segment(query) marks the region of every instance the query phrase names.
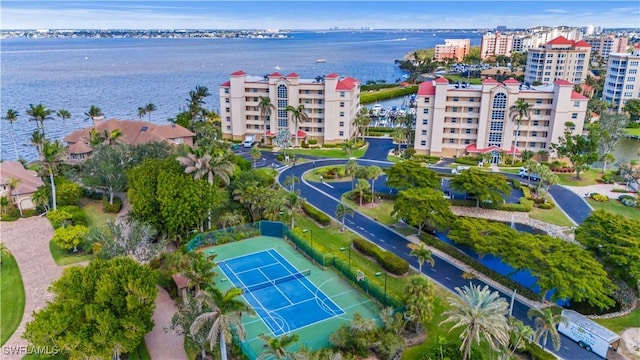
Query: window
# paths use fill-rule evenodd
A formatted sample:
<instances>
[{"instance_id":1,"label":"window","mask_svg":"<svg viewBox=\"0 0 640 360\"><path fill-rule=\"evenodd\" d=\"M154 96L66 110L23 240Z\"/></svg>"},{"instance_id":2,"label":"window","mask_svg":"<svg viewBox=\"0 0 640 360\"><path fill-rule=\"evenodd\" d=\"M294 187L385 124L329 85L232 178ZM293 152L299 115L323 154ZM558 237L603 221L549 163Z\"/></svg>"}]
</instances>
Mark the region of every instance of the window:
<instances>
[{"instance_id":1,"label":"window","mask_svg":"<svg viewBox=\"0 0 640 360\"><path fill-rule=\"evenodd\" d=\"M473 107L469 107L468 110L468 112L473 113L474 112L474 108Z\"/></svg>"},{"instance_id":2,"label":"window","mask_svg":"<svg viewBox=\"0 0 640 360\"><path fill-rule=\"evenodd\" d=\"M228 115L226 118L227 123L228 122L232 121L231 120L231 119Z\"/></svg>"},{"instance_id":3,"label":"window","mask_svg":"<svg viewBox=\"0 0 640 360\"><path fill-rule=\"evenodd\" d=\"M426 141L424 140L423 139L420 143L421 146L426 146Z\"/></svg>"},{"instance_id":4,"label":"window","mask_svg":"<svg viewBox=\"0 0 640 360\"><path fill-rule=\"evenodd\" d=\"M422 122L423 125L428 125L428 119L423 119Z\"/></svg>"},{"instance_id":5,"label":"window","mask_svg":"<svg viewBox=\"0 0 640 360\"><path fill-rule=\"evenodd\" d=\"M496 109L506 109L507 98L505 94L503 93L499 93L495 95L493 102L493 108Z\"/></svg>"},{"instance_id":6,"label":"window","mask_svg":"<svg viewBox=\"0 0 640 360\"><path fill-rule=\"evenodd\" d=\"M229 94L229 90L230 92L229 88L225 88L224 91L225 94Z\"/></svg>"},{"instance_id":7,"label":"window","mask_svg":"<svg viewBox=\"0 0 640 360\"><path fill-rule=\"evenodd\" d=\"M580 106L580 102L578 101L574 101L573 107L574 106L575 107L579 107Z\"/></svg>"},{"instance_id":8,"label":"window","mask_svg":"<svg viewBox=\"0 0 640 360\"><path fill-rule=\"evenodd\" d=\"M341 111L339 114L340 117L344 117L344 112Z\"/></svg>"},{"instance_id":9,"label":"window","mask_svg":"<svg viewBox=\"0 0 640 360\"><path fill-rule=\"evenodd\" d=\"M624 95L624 97L630 97L632 96L632 92L625 92Z\"/></svg>"},{"instance_id":10,"label":"window","mask_svg":"<svg viewBox=\"0 0 640 360\"><path fill-rule=\"evenodd\" d=\"M341 91L339 96L342 98L346 97L345 96L345 92Z\"/></svg>"},{"instance_id":11,"label":"window","mask_svg":"<svg viewBox=\"0 0 640 360\"><path fill-rule=\"evenodd\" d=\"M458 112L458 107L453 107L452 110L452 112Z\"/></svg>"},{"instance_id":12,"label":"window","mask_svg":"<svg viewBox=\"0 0 640 360\"><path fill-rule=\"evenodd\" d=\"M344 127L344 121L340 121L339 124L340 127Z\"/></svg>"},{"instance_id":13,"label":"window","mask_svg":"<svg viewBox=\"0 0 640 360\"><path fill-rule=\"evenodd\" d=\"M339 136L342 137L344 136L344 131L339 131Z\"/></svg>"},{"instance_id":14,"label":"window","mask_svg":"<svg viewBox=\"0 0 640 360\"><path fill-rule=\"evenodd\" d=\"M429 114L429 109L423 109L423 114Z\"/></svg>"},{"instance_id":15,"label":"window","mask_svg":"<svg viewBox=\"0 0 640 360\"><path fill-rule=\"evenodd\" d=\"M230 99L229 98L225 98L225 103L229 103L230 101Z\"/></svg>"},{"instance_id":16,"label":"window","mask_svg":"<svg viewBox=\"0 0 640 360\"><path fill-rule=\"evenodd\" d=\"M258 89L256 88L254 88L252 89L254 93L257 93L258 91Z\"/></svg>"},{"instance_id":17,"label":"window","mask_svg":"<svg viewBox=\"0 0 640 360\"><path fill-rule=\"evenodd\" d=\"M258 125L254 125L254 129L259 130L260 128L260 126Z\"/></svg>"},{"instance_id":18,"label":"window","mask_svg":"<svg viewBox=\"0 0 640 360\"><path fill-rule=\"evenodd\" d=\"M430 98L424 98L424 103L429 103L430 102Z\"/></svg>"},{"instance_id":19,"label":"window","mask_svg":"<svg viewBox=\"0 0 640 360\"><path fill-rule=\"evenodd\" d=\"M345 107L345 103L344 102L340 102L340 107L343 108Z\"/></svg>"},{"instance_id":20,"label":"window","mask_svg":"<svg viewBox=\"0 0 640 360\"><path fill-rule=\"evenodd\" d=\"M317 113L319 114L323 114L323 109L317 109Z\"/></svg>"},{"instance_id":21,"label":"window","mask_svg":"<svg viewBox=\"0 0 640 360\"><path fill-rule=\"evenodd\" d=\"M280 99L287 99L288 97L288 95L286 86L282 85L279 85L277 91L277 97Z\"/></svg>"},{"instance_id":22,"label":"window","mask_svg":"<svg viewBox=\"0 0 640 360\"><path fill-rule=\"evenodd\" d=\"M529 147L534 148L536 147L536 142L530 142L529 145Z\"/></svg>"},{"instance_id":23,"label":"window","mask_svg":"<svg viewBox=\"0 0 640 360\"><path fill-rule=\"evenodd\" d=\"M637 69L630 69L628 72L628 74L637 74Z\"/></svg>"},{"instance_id":24,"label":"window","mask_svg":"<svg viewBox=\"0 0 640 360\"><path fill-rule=\"evenodd\" d=\"M288 128L288 115L286 109L288 105L288 91L286 85L279 85L277 89L277 120L278 128Z\"/></svg>"},{"instance_id":25,"label":"window","mask_svg":"<svg viewBox=\"0 0 640 360\"><path fill-rule=\"evenodd\" d=\"M457 118L453 117L455 118L451 118L451 123L457 123Z\"/></svg>"},{"instance_id":26,"label":"window","mask_svg":"<svg viewBox=\"0 0 640 360\"><path fill-rule=\"evenodd\" d=\"M421 135L426 136L427 134L427 130L422 130L421 133Z\"/></svg>"},{"instance_id":27,"label":"window","mask_svg":"<svg viewBox=\"0 0 640 360\"><path fill-rule=\"evenodd\" d=\"M469 102L475 102L475 98L471 97L470 99L469 97Z\"/></svg>"},{"instance_id":28,"label":"window","mask_svg":"<svg viewBox=\"0 0 640 360\"><path fill-rule=\"evenodd\" d=\"M542 99L536 99L536 104L542 104Z\"/></svg>"},{"instance_id":29,"label":"window","mask_svg":"<svg viewBox=\"0 0 640 360\"><path fill-rule=\"evenodd\" d=\"M310 89L309 91L308 89L304 91L305 94L309 94L310 93Z\"/></svg>"},{"instance_id":30,"label":"window","mask_svg":"<svg viewBox=\"0 0 640 360\"><path fill-rule=\"evenodd\" d=\"M458 102L459 100L459 98L457 97L453 97L453 100L451 101Z\"/></svg>"},{"instance_id":31,"label":"window","mask_svg":"<svg viewBox=\"0 0 640 360\"><path fill-rule=\"evenodd\" d=\"M626 85L625 88L627 90L633 90L634 86L635 85Z\"/></svg>"},{"instance_id":32,"label":"window","mask_svg":"<svg viewBox=\"0 0 640 360\"><path fill-rule=\"evenodd\" d=\"M226 107L225 110L227 113L230 112L230 108L228 107Z\"/></svg>"},{"instance_id":33,"label":"window","mask_svg":"<svg viewBox=\"0 0 640 360\"><path fill-rule=\"evenodd\" d=\"M495 121L491 121L490 126L490 131L497 131L501 132L503 129L503 122Z\"/></svg>"},{"instance_id":34,"label":"window","mask_svg":"<svg viewBox=\"0 0 640 360\"><path fill-rule=\"evenodd\" d=\"M323 133L323 127L320 127L317 129L319 133Z\"/></svg>"},{"instance_id":35,"label":"window","mask_svg":"<svg viewBox=\"0 0 640 360\"><path fill-rule=\"evenodd\" d=\"M455 134L456 133L456 129L455 128L451 128L450 131L450 133Z\"/></svg>"},{"instance_id":36,"label":"window","mask_svg":"<svg viewBox=\"0 0 640 360\"><path fill-rule=\"evenodd\" d=\"M321 105L323 104L323 99L318 99L317 102L320 106Z\"/></svg>"},{"instance_id":37,"label":"window","mask_svg":"<svg viewBox=\"0 0 640 360\"><path fill-rule=\"evenodd\" d=\"M467 134L471 134L471 129L465 129L465 133Z\"/></svg>"},{"instance_id":38,"label":"window","mask_svg":"<svg viewBox=\"0 0 640 360\"><path fill-rule=\"evenodd\" d=\"M467 124L472 124L473 123L473 119L471 118L467 118Z\"/></svg>"},{"instance_id":39,"label":"window","mask_svg":"<svg viewBox=\"0 0 640 360\"><path fill-rule=\"evenodd\" d=\"M539 126L539 122L538 120L534 120L532 123L533 126Z\"/></svg>"},{"instance_id":40,"label":"window","mask_svg":"<svg viewBox=\"0 0 640 360\"><path fill-rule=\"evenodd\" d=\"M500 143L502 139L501 133L493 133L493 132L489 134L489 142L492 143Z\"/></svg>"},{"instance_id":41,"label":"window","mask_svg":"<svg viewBox=\"0 0 640 360\"><path fill-rule=\"evenodd\" d=\"M253 120L257 120L255 121L259 120L259 116L256 115L256 117L255 115Z\"/></svg>"},{"instance_id":42,"label":"window","mask_svg":"<svg viewBox=\"0 0 640 360\"><path fill-rule=\"evenodd\" d=\"M455 139L451 138L450 140L449 138L449 143L452 144L456 143L455 142Z\"/></svg>"},{"instance_id":43,"label":"window","mask_svg":"<svg viewBox=\"0 0 640 360\"><path fill-rule=\"evenodd\" d=\"M636 78L634 77L628 77L627 80L629 82L635 82L636 80Z\"/></svg>"},{"instance_id":44,"label":"window","mask_svg":"<svg viewBox=\"0 0 640 360\"><path fill-rule=\"evenodd\" d=\"M577 119L578 115L577 113L572 113L571 118L573 119Z\"/></svg>"},{"instance_id":45,"label":"window","mask_svg":"<svg viewBox=\"0 0 640 360\"><path fill-rule=\"evenodd\" d=\"M465 139L464 142L465 145L469 145L471 141L470 139Z\"/></svg>"},{"instance_id":46,"label":"window","mask_svg":"<svg viewBox=\"0 0 640 360\"><path fill-rule=\"evenodd\" d=\"M231 126L227 126L226 129L230 131L231 130Z\"/></svg>"},{"instance_id":47,"label":"window","mask_svg":"<svg viewBox=\"0 0 640 360\"><path fill-rule=\"evenodd\" d=\"M638 66L639 62L637 61L630 61L629 65L632 66Z\"/></svg>"},{"instance_id":48,"label":"window","mask_svg":"<svg viewBox=\"0 0 640 360\"><path fill-rule=\"evenodd\" d=\"M532 131L531 134L532 137L537 137L538 135L537 136L537 131Z\"/></svg>"}]
</instances>

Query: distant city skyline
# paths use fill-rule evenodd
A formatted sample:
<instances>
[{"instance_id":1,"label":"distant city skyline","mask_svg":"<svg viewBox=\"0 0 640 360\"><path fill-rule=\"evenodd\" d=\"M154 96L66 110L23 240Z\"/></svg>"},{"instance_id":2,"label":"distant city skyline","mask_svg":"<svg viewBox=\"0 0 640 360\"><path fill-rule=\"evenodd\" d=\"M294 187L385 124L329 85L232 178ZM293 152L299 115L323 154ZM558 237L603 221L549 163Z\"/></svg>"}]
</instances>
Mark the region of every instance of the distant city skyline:
<instances>
[{"instance_id":1,"label":"distant city skyline","mask_svg":"<svg viewBox=\"0 0 640 360\"><path fill-rule=\"evenodd\" d=\"M268 1L105 1L93 0L75 1L53 0L47 1L15 0L3 0L0 4L2 30L17 29L277 29L281 30L347 28L393 29L428 28L457 29L493 29L498 26L510 28L528 28L538 26L562 26L583 27L589 25L606 28L639 28L640 8L637 0L607 1L455 1Z\"/></svg>"}]
</instances>

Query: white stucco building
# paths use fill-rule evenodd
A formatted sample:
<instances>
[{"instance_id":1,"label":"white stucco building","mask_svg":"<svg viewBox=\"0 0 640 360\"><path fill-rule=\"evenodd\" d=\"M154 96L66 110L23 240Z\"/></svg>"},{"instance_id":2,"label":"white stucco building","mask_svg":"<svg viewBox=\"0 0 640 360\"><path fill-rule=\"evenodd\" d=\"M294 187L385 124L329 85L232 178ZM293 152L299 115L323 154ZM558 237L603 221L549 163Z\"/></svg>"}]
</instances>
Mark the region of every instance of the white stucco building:
<instances>
[{"instance_id":1,"label":"white stucco building","mask_svg":"<svg viewBox=\"0 0 640 360\"><path fill-rule=\"evenodd\" d=\"M547 84L551 84L557 80L565 80L577 85L584 82L589 71L589 64L591 52L591 46L583 40L575 41L559 36L540 47L534 48L530 48L528 51L525 75L525 82L529 83L540 82Z\"/></svg>"},{"instance_id":2,"label":"white stucco building","mask_svg":"<svg viewBox=\"0 0 640 360\"><path fill-rule=\"evenodd\" d=\"M350 77L341 77L337 74L333 73L314 79L302 79L296 72L285 75L275 72L266 76L251 76L240 70L230 75L230 79L219 86L221 127L224 138L241 139L248 135L255 135L257 140L264 138L272 139L280 128L287 128L294 138L297 130L300 141L314 139L320 143L340 143L351 138L356 130L353 122L360 108L360 81ZM290 112L285 111L288 105L297 107L302 104L309 121L299 123L296 129ZM261 97L268 97L274 108L269 116L263 119L259 106Z\"/></svg>"},{"instance_id":3,"label":"white stucco building","mask_svg":"<svg viewBox=\"0 0 640 360\"><path fill-rule=\"evenodd\" d=\"M612 104L611 110L618 112L622 112L626 101L632 99L640 99L640 65L640 44L636 44L632 53L611 53L608 60L605 80L603 90L602 99L608 103Z\"/></svg>"},{"instance_id":4,"label":"white stucco building","mask_svg":"<svg viewBox=\"0 0 640 360\"><path fill-rule=\"evenodd\" d=\"M511 78L501 83L491 78L483 80L482 85L450 84L444 77L421 83L417 95L416 128L414 147L417 153L448 157L491 153L491 162L498 163L505 156L509 157L514 151L517 126L510 113L510 108L518 99L522 99L531 105L530 112L530 120L524 119L521 123L515 151L517 156L524 149L533 151L548 150L563 134L566 122L575 123L574 133L581 133L584 125L588 98L573 91L573 84L564 80L559 80L552 84L537 86L527 86Z\"/></svg>"}]
</instances>

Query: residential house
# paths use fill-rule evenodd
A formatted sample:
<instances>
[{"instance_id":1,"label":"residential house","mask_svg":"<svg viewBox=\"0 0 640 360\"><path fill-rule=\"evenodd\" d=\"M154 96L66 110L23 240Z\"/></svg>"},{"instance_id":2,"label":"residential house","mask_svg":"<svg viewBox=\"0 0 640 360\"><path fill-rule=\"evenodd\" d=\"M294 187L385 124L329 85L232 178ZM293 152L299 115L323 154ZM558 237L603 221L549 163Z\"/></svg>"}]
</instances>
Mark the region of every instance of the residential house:
<instances>
[{"instance_id":1,"label":"residential house","mask_svg":"<svg viewBox=\"0 0 640 360\"><path fill-rule=\"evenodd\" d=\"M33 195L39 187L45 184L35 171L25 169L20 161L4 161L0 163L0 197L6 197L21 211L27 209L34 209L35 205L32 199Z\"/></svg>"}]
</instances>

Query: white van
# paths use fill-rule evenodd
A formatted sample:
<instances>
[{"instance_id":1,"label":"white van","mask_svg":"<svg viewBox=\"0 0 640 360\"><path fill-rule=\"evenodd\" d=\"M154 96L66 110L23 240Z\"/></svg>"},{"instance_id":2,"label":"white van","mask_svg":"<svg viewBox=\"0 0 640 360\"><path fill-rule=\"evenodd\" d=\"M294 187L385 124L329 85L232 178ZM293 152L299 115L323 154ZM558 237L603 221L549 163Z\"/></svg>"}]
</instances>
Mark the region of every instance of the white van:
<instances>
[{"instance_id":1,"label":"white van","mask_svg":"<svg viewBox=\"0 0 640 360\"><path fill-rule=\"evenodd\" d=\"M456 168L452 169L451 173L454 174L460 174L462 171L470 169L470 166L457 166Z\"/></svg>"},{"instance_id":2,"label":"white van","mask_svg":"<svg viewBox=\"0 0 640 360\"><path fill-rule=\"evenodd\" d=\"M518 175L523 178L528 178L533 181L538 181L540 180L540 176L537 174L531 173L530 175L527 168L521 167L519 171Z\"/></svg>"}]
</instances>

